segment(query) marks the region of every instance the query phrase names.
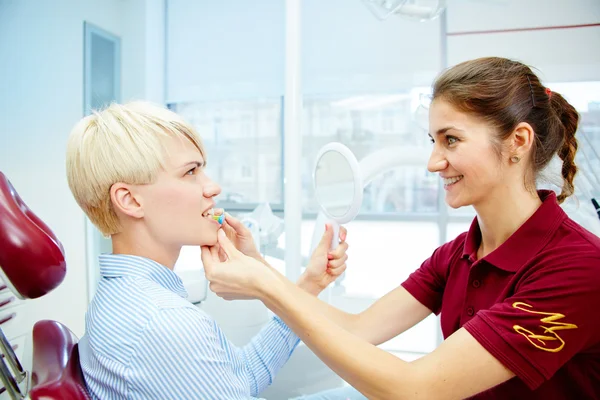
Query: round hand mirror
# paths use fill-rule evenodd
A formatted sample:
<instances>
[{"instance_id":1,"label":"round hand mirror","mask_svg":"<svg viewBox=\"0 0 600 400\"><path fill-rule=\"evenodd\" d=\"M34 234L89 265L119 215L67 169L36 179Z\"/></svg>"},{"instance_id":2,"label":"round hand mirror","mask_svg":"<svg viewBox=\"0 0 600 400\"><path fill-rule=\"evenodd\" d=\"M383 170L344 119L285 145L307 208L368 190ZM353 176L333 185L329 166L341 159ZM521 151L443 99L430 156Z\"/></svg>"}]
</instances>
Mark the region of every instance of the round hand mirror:
<instances>
[{"instance_id":1,"label":"round hand mirror","mask_svg":"<svg viewBox=\"0 0 600 400\"><path fill-rule=\"evenodd\" d=\"M350 149L340 143L335 142L328 144L321 148L317 156L313 176L314 186L316 197L322 211L330 220L334 234L331 247L334 250L339 242L339 228L340 224L348 223L357 215L361 207L363 192L362 179L358 162Z\"/></svg>"}]
</instances>

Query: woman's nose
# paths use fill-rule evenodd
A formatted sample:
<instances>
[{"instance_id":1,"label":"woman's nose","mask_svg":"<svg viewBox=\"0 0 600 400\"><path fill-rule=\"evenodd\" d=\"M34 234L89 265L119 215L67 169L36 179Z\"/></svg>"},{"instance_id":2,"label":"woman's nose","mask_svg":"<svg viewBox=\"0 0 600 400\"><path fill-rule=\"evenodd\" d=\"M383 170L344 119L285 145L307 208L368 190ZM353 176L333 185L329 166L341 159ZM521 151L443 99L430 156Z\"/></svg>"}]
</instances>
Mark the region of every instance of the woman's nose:
<instances>
[{"instance_id":1,"label":"woman's nose","mask_svg":"<svg viewBox=\"0 0 600 400\"><path fill-rule=\"evenodd\" d=\"M434 149L432 152L429 160L427 166L428 171L433 173L441 171L448 167L448 163L442 153Z\"/></svg>"},{"instance_id":2,"label":"woman's nose","mask_svg":"<svg viewBox=\"0 0 600 400\"><path fill-rule=\"evenodd\" d=\"M204 196L208 198L218 196L221 192L221 187L215 182L209 179L205 184L204 187Z\"/></svg>"}]
</instances>

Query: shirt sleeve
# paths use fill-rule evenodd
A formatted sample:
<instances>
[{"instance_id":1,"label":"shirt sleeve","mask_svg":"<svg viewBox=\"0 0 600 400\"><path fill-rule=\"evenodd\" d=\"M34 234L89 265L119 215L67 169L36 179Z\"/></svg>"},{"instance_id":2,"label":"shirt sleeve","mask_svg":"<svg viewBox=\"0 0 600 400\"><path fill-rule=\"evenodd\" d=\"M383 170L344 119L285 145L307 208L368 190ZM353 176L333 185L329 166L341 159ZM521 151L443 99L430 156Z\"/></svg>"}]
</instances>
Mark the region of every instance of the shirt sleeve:
<instances>
[{"instance_id":1,"label":"shirt sleeve","mask_svg":"<svg viewBox=\"0 0 600 400\"><path fill-rule=\"evenodd\" d=\"M422 304L432 310L435 314L439 314L441 310L442 301L452 257L462 248L466 234L465 232L454 240L443 245L438 248L433 252L432 256L423 262L419 269L412 273L401 285Z\"/></svg>"},{"instance_id":2,"label":"shirt sleeve","mask_svg":"<svg viewBox=\"0 0 600 400\"><path fill-rule=\"evenodd\" d=\"M249 344L237 350L246 365L251 376L251 394L257 395L269 386L273 381L275 375L289 359L300 341L297 336L279 317L275 316L252 340Z\"/></svg>"},{"instance_id":3,"label":"shirt sleeve","mask_svg":"<svg viewBox=\"0 0 600 400\"><path fill-rule=\"evenodd\" d=\"M226 399L243 400L253 399L270 383L275 372L287 361L299 339L279 320L272 320L244 349L238 349L229 342L213 320L198 310L190 308L163 309L152 320L147 327L136 349L129 371L130 377L128 390L131 399L164 398Z\"/></svg>"},{"instance_id":4,"label":"shirt sleeve","mask_svg":"<svg viewBox=\"0 0 600 400\"><path fill-rule=\"evenodd\" d=\"M562 258L551 261L551 265L542 265L522 280L511 297L487 310L480 311L463 327L488 351L514 373L533 390L552 377L556 371L577 354L582 352L600 341L600 326L597 308L600 303L600 259L571 259L567 262Z\"/></svg>"}]
</instances>

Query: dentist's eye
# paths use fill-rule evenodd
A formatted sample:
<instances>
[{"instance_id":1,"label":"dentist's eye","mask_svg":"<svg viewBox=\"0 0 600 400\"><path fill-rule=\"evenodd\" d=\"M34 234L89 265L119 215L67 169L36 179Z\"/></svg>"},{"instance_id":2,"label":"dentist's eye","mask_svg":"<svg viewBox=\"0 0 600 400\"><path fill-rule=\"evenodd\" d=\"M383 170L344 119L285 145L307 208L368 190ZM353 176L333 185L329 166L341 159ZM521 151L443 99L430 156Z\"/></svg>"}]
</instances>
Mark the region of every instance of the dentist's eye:
<instances>
[{"instance_id":1,"label":"dentist's eye","mask_svg":"<svg viewBox=\"0 0 600 400\"><path fill-rule=\"evenodd\" d=\"M428 137L431 144L435 144L435 139L434 141L433 137L430 136Z\"/></svg>"}]
</instances>

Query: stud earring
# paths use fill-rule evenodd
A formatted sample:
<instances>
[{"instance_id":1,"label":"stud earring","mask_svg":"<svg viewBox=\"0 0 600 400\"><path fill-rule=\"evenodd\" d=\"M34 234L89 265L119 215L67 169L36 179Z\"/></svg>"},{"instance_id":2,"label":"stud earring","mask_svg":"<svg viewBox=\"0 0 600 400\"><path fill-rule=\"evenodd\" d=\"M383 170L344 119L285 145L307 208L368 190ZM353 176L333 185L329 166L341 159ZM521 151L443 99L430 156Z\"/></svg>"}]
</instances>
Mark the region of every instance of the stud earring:
<instances>
[{"instance_id":1,"label":"stud earring","mask_svg":"<svg viewBox=\"0 0 600 400\"><path fill-rule=\"evenodd\" d=\"M514 163L518 163L520 160L521 159L517 156L513 156L509 159Z\"/></svg>"}]
</instances>

